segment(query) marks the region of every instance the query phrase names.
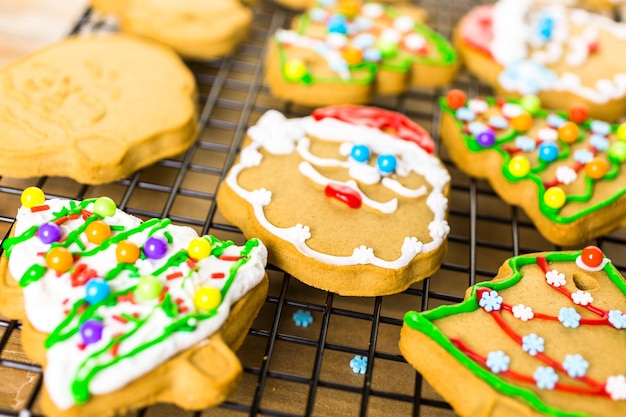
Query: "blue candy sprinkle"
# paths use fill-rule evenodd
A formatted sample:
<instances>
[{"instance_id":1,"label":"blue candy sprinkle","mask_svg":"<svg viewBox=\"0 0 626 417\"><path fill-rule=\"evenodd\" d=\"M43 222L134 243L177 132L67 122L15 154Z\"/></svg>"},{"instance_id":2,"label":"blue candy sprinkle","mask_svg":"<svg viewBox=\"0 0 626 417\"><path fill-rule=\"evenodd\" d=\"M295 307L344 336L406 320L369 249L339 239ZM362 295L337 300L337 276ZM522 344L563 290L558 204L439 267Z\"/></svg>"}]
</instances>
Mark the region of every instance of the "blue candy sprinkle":
<instances>
[{"instance_id":1,"label":"blue candy sprinkle","mask_svg":"<svg viewBox=\"0 0 626 417\"><path fill-rule=\"evenodd\" d=\"M368 358L365 356L357 355L356 354L352 360L351 358L350 364L350 368L351 366L353 372L356 373L361 374L365 374L367 369L368 362Z\"/></svg>"},{"instance_id":2,"label":"blue candy sprinkle","mask_svg":"<svg viewBox=\"0 0 626 417\"><path fill-rule=\"evenodd\" d=\"M293 319L296 326L306 328L313 322L313 317L310 311L306 310L299 309L292 315Z\"/></svg>"}]
</instances>

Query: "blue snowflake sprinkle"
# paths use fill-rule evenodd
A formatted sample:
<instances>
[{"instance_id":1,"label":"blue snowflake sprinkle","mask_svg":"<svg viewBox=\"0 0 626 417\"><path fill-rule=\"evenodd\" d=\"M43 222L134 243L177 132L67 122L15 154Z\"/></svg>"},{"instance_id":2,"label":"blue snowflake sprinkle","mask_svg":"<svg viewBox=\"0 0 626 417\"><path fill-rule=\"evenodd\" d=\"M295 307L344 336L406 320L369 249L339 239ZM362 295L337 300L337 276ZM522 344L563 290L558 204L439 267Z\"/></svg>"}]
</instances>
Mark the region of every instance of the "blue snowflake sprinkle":
<instances>
[{"instance_id":1,"label":"blue snowflake sprinkle","mask_svg":"<svg viewBox=\"0 0 626 417\"><path fill-rule=\"evenodd\" d=\"M590 136L589 141L590 145L599 151L603 151L607 150L610 144L609 140L605 137L600 135L594 134Z\"/></svg>"},{"instance_id":2,"label":"blue snowflake sprinkle","mask_svg":"<svg viewBox=\"0 0 626 417\"><path fill-rule=\"evenodd\" d=\"M556 114L550 114L546 119L547 124L552 127L556 129L560 127L565 123L565 119L564 119L560 116Z\"/></svg>"},{"instance_id":3,"label":"blue snowflake sprinkle","mask_svg":"<svg viewBox=\"0 0 626 417\"><path fill-rule=\"evenodd\" d=\"M539 353L544 351L544 339L534 333L532 333L526 336L523 336L522 341L522 349L530 355L535 357Z\"/></svg>"},{"instance_id":4,"label":"blue snowflake sprinkle","mask_svg":"<svg viewBox=\"0 0 626 417\"><path fill-rule=\"evenodd\" d=\"M564 327L571 328L575 328L579 327L581 317L574 308L562 307L560 311L558 316L558 320L562 323Z\"/></svg>"},{"instance_id":5,"label":"blue snowflake sprinkle","mask_svg":"<svg viewBox=\"0 0 626 417\"><path fill-rule=\"evenodd\" d=\"M473 120L477 117L473 111L466 107L462 107L456 110L456 116L459 120L468 122Z\"/></svg>"},{"instance_id":6,"label":"blue snowflake sprinkle","mask_svg":"<svg viewBox=\"0 0 626 417\"><path fill-rule=\"evenodd\" d=\"M608 319L611 325L612 325L617 329L625 329L626 327L626 314L625 314L619 310L610 310L608 314Z\"/></svg>"},{"instance_id":7,"label":"blue snowflake sprinkle","mask_svg":"<svg viewBox=\"0 0 626 417\"><path fill-rule=\"evenodd\" d=\"M575 161L581 163L581 164L585 164L591 161L594 157L593 153L588 150L584 149L580 149L575 151L574 156Z\"/></svg>"},{"instance_id":8,"label":"blue snowflake sprinkle","mask_svg":"<svg viewBox=\"0 0 626 417\"><path fill-rule=\"evenodd\" d=\"M470 122L467 127L471 135L475 137L480 133L485 131L489 129L489 127L483 123L479 122Z\"/></svg>"},{"instance_id":9,"label":"blue snowflake sprinkle","mask_svg":"<svg viewBox=\"0 0 626 417\"><path fill-rule=\"evenodd\" d=\"M611 133L611 128L610 124L607 123L602 121L597 120L593 120L590 124L590 130L594 133L600 135L605 136Z\"/></svg>"},{"instance_id":10,"label":"blue snowflake sprinkle","mask_svg":"<svg viewBox=\"0 0 626 417\"><path fill-rule=\"evenodd\" d=\"M350 363L350 367L352 368L353 373L364 374L366 373L368 362L368 358L365 356L355 355L353 359L351 359Z\"/></svg>"},{"instance_id":11,"label":"blue snowflake sprinkle","mask_svg":"<svg viewBox=\"0 0 626 417\"><path fill-rule=\"evenodd\" d=\"M505 129L509 126L509 122L504 117L495 115L497 116L491 116L489 119L488 124L494 128L497 129Z\"/></svg>"},{"instance_id":12,"label":"blue snowflake sprinkle","mask_svg":"<svg viewBox=\"0 0 626 417\"><path fill-rule=\"evenodd\" d=\"M293 319L296 326L305 328L309 326L313 321L313 317L310 311L300 309L293 313Z\"/></svg>"},{"instance_id":13,"label":"blue snowflake sprinkle","mask_svg":"<svg viewBox=\"0 0 626 417\"><path fill-rule=\"evenodd\" d=\"M510 361L510 357L500 350L494 351L489 353L487 357L486 364L489 369L495 374L502 372L506 372L509 368Z\"/></svg>"},{"instance_id":14,"label":"blue snowflake sprinkle","mask_svg":"<svg viewBox=\"0 0 626 417\"><path fill-rule=\"evenodd\" d=\"M515 146L525 152L530 152L534 150L536 146L536 142L535 139L525 136L521 135L523 136L518 136L515 140Z\"/></svg>"},{"instance_id":15,"label":"blue snowflake sprinkle","mask_svg":"<svg viewBox=\"0 0 626 417\"><path fill-rule=\"evenodd\" d=\"M548 366L538 366L533 375L535 381L538 388L542 389L553 390L559 378L557 374L553 368Z\"/></svg>"},{"instance_id":16,"label":"blue snowflake sprinkle","mask_svg":"<svg viewBox=\"0 0 626 417\"><path fill-rule=\"evenodd\" d=\"M566 356L562 364L568 375L573 378L580 377L584 377L590 364L579 354L574 354L572 355L566 355Z\"/></svg>"},{"instance_id":17,"label":"blue snowflake sprinkle","mask_svg":"<svg viewBox=\"0 0 626 417\"><path fill-rule=\"evenodd\" d=\"M492 290L490 291L484 291L481 296L481 299L479 300L479 304L484 310L488 312L500 310L503 299L502 297L498 295L497 291Z\"/></svg>"}]
</instances>

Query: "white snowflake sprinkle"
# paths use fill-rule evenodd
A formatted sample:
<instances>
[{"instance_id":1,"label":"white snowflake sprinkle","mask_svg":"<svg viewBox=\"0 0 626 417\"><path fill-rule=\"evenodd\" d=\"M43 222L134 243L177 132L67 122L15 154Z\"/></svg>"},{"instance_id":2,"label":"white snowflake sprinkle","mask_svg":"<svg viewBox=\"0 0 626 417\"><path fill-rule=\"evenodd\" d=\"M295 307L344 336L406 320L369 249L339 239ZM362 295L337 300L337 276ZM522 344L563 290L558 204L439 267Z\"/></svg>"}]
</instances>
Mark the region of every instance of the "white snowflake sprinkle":
<instances>
[{"instance_id":1,"label":"white snowflake sprinkle","mask_svg":"<svg viewBox=\"0 0 626 417\"><path fill-rule=\"evenodd\" d=\"M579 290L571 294L572 301L576 304L580 305L585 306L593 302L593 298L591 294L589 292L585 292L581 290Z\"/></svg>"},{"instance_id":2,"label":"white snowflake sprinkle","mask_svg":"<svg viewBox=\"0 0 626 417\"><path fill-rule=\"evenodd\" d=\"M545 276L548 284L556 288L563 286L566 284L565 275L561 273L560 273L556 270L552 270L548 272L547 272Z\"/></svg>"},{"instance_id":3,"label":"white snowflake sprinkle","mask_svg":"<svg viewBox=\"0 0 626 417\"><path fill-rule=\"evenodd\" d=\"M626 377L623 375L617 375L615 376L609 376L606 383L605 388L606 392L610 394L612 400L626 400Z\"/></svg>"},{"instance_id":4,"label":"white snowflake sprinkle","mask_svg":"<svg viewBox=\"0 0 626 417\"><path fill-rule=\"evenodd\" d=\"M556 171L556 177L558 181L566 185L570 184L576 180L578 175L575 170L567 166L559 166Z\"/></svg>"},{"instance_id":5,"label":"white snowflake sprinkle","mask_svg":"<svg viewBox=\"0 0 626 417\"><path fill-rule=\"evenodd\" d=\"M518 304L512 308L512 312L515 318L520 319L518 320L526 321L530 320L534 318L534 313L531 307L526 306L523 304Z\"/></svg>"}]
</instances>

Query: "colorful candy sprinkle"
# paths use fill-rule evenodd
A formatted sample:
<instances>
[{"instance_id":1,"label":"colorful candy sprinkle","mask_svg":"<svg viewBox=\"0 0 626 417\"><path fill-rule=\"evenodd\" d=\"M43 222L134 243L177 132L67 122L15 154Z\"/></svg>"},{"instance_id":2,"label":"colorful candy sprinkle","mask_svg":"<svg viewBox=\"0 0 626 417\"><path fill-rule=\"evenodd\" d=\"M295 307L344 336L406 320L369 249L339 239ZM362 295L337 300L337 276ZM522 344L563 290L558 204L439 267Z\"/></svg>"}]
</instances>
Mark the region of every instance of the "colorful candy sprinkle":
<instances>
[{"instance_id":1,"label":"colorful candy sprinkle","mask_svg":"<svg viewBox=\"0 0 626 417\"><path fill-rule=\"evenodd\" d=\"M131 241L126 240L118 243L116 249L116 255L118 263L134 264L139 257L140 253L139 247Z\"/></svg>"},{"instance_id":2,"label":"colorful candy sprinkle","mask_svg":"<svg viewBox=\"0 0 626 417\"><path fill-rule=\"evenodd\" d=\"M305 64L303 60L297 59L291 59L285 63L284 68L284 74L287 80L292 81L299 81L303 79L307 74L307 69Z\"/></svg>"},{"instance_id":3,"label":"colorful candy sprinkle","mask_svg":"<svg viewBox=\"0 0 626 417\"><path fill-rule=\"evenodd\" d=\"M490 129L486 129L478 134L476 138L477 143L483 147L489 147L493 145L495 143L496 139L494 132Z\"/></svg>"},{"instance_id":4,"label":"colorful candy sprinkle","mask_svg":"<svg viewBox=\"0 0 626 417\"><path fill-rule=\"evenodd\" d=\"M579 135L579 127L574 122L568 121L558 128L558 138L567 143L573 143L578 139Z\"/></svg>"},{"instance_id":5,"label":"colorful candy sprinkle","mask_svg":"<svg viewBox=\"0 0 626 417\"><path fill-rule=\"evenodd\" d=\"M190 241L188 248L188 255L192 258L196 260L200 260L208 257L211 253L212 249L212 245L207 239L203 238L195 238Z\"/></svg>"},{"instance_id":6,"label":"colorful candy sprinkle","mask_svg":"<svg viewBox=\"0 0 626 417\"><path fill-rule=\"evenodd\" d=\"M551 162L557 159L559 151L558 146L553 142L544 142L539 145L538 150L538 156L540 160L547 162Z\"/></svg>"},{"instance_id":7,"label":"colorful candy sprinkle","mask_svg":"<svg viewBox=\"0 0 626 417\"><path fill-rule=\"evenodd\" d=\"M136 293L139 298L146 301L152 300L160 296L163 289L163 285L160 280L153 276L142 276L139 281L136 287Z\"/></svg>"},{"instance_id":8,"label":"colorful candy sprinkle","mask_svg":"<svg viewBox=\"0 0 626 417\"><path fill-rule=\"evenodd\" d=\"M97 220L90 223L85 230L88 241L99 245L111 236L111 230L109 225L105 222L101 220Z\"/></svg>"},{"instance_id":9,"label":"colorful candy sprinkle","mask_svg":"<svg viewBox=\"0 0 626 417\"><path fill-rule=\"evenodd\" d=\"M516 130L520 132L524 132L528 130L532 127L533 123L533 119L531 115L527 112L523 112L511 120L511 127Z\"/></svg>"},{"instance_id":10,"label":"colorful candy sprinkle","mask_svg":"<svg viewBox=\"0 0 626 417\"><path fill-rule=\"evenodd\" d=\"M570 120L576 123L583 123L588 118L589 112L588 107L584 105L580 104L576 104L571 106L568 113Z\"/></svg>"},{"instance_id":11,"label":"colorful candy sprinkle","mask_svg":"<svg viewBox=\"0 0 626 417\"><path fill-rule=\"evenodd\" d=\"M612 144L609 149L608 154L610 160L620 163L626 162L626 142L622 141L619 141Z\"/></svg>"},{"instance_id":12,"label":"colorful candy sprinkle","mask_svg":"<svg viewBox=\"0 0 626 417\"><path fill-rule=\"evenodd\" d=\"M608 169L608 165L605 160L599 158L595 158L591 161L585 165L585 172L590 178L595 179L601 179L607 173Z\"/></svg>"},{"instance_id":13,"label":"colorful candy sprinkle","mask_svg":"<svg viewBox=\"0 0 626 417\"><path fill-rule=\"evenodd\" d=\"M89 345L97 342L101 340L104 328L104 324L100 320L96 319L87 319L80 327L79 332L83 341L84 345Z\"/></svg>"},{"instance_id":14,"label":"colorful candy sprinkle","mask_svg":"<svg viewBox=\"0 0 626 417\"><path fill-rule=\"evenodd\" d=\"M98 198L94 201L94 207L93 211L94 213L104 217L111 217L115 215L116 211L116 205L114 201L110 198L105 196Z\"/></svg>"},{"instance_id":15,"label":"colorful candy sprinkle","mask_svg":"<svg viewBox=\"0 0 626 417\"><path fill-rule=\"evenodd\" d=\"M110 288L105 279L103 278L97 277L89 280L85 285L85 300L91 304L95 304L104 300L110 293Z\"/></svg>"},{"instance_id":16,"label":"colorful candy sprinkle","mask_svg":"<svg viewBox=\"0 0 626 417\"><path fill-rule=\"evenodd\" d=\"M541 108L541 100L535 95L526 95L520 99L520 105L522 109L531 115L536 114Z\"/></svg>"},{"instance_id":17,"label":"colorful candy sprinkle","mask_svg":"<svg viewBox=\"0 0 626 417\"><path fill-rule=\"evenodd\" d=\"M148 239L144 245L143 250L145 255L150 259L158 260L162 258L166 255L168 247L168 243L166 239L159 237L153 236Z\"/></svg>"},{"instance_id":18,"label":"colorful candy sprinkle","mask_svg":"<svg viewBox=\"0 0 626 417\"><path fill-rule=\"evenodd\" d=\"M581 256L581 260L583 264L591 268L595 268L599 267L602 263L604 259L604 255L601 249L595 246L586 246L582 251Z\"/></svg>"},{"instance_id":19,"label":"colorful candy sprinkle","mask_svg":"<svg viewBox=\"0 0 626 417\"><path fill-rule=\"evenodd\" d=\"M456 89L451 89L446 95L446 103L451 109L456 110L464 106L467 100L467 95L463 91Z\"/></svg>"},{"instance_id":20,"label":"colorful candy sprinkle","mask_svg":"<svg viewBox=\"0 0 626 417\"><path fill-rule=\"evenodd\" d=\"M389 154L383 154L378 156L377 160L377 164L378 168L382 173L387 174L392 173L395 169L397 164L397 160L395 155Z\"/></svg>"},{"instance_id":21,"label":"colorful candy sprinkle","mask_svg":"<svg viewBox=\"0 0 626 417\"><path fill-rule=\"evenodd\" d=\"M50 244L59 241L61 237L61 229L56 223L52 222L42 224L37 231L37 235L41 242L45 244Z\"/></svg>"},{"instance_id":22,"label":"colorful candy sprinkle","mask_svg":"<svg viewBox=\"0 0 626 417\"><path fill-rule=\"evenodd\" d=\"M350 155L353 159L359 162L364 163L368 161L370 157L370 151L368 145L358 144L352 147Z\"/></svg>"},{"instance_id":23,"label":"colorful candy sprinkle","mask_svg":"<svg viewBox=\"0 0 626 417\"><path fill-rule=\"evenodd\" d=\"M514 177L521 178L526 176L530 171L530 163L528 159L523 156L519 155L514 157L509 161L508 168L510 172Z\"/></svg>"},{"instance_id":24,"label":"colorful candy sprinkle","mask_svg":"<svg viewBox=\"0 0 626 417\"><path fill-rule=\"evenodd\" d=\"M73 256L67 248L60 246L51 249L46 256L46 264L48 268L52 269L58 273L64 273L70 269L74 261Z\"/></svg>"},{"instance_id":25,"label":"colorful candy sprinkle","mask_svg":"<svg viewBox=\"0 0 626 417\"><path fill-rule=\"evenodd\" d=\"M21 202L24 207L29 208L41 205L45 202L45 195L41 189L37 187L28 187L21 193Z\"/></svg>"},{"instance_id":26,"label":"colorful candy sprinkle","mask_svg":"<svg viewBox=\"0 0 626 417\"><path fill-rule=\"evenodd\" d=\"M549 188L545 191L543 199L545 204L549 207L553 209L558 209L562 207L566 201L566 196L565 192L562 188L557 186L554 186Z\"/></svg>"},{"instance_id":27,"label":"colorful candy sprinkle","mask_svg":"<svg viewBox=\"0 0 626 417\"><path fill-rule=\"evenodd\" d=\"M619 125L616 132L618 140L622 141L626 141L626 123L623 123Z\"/></svg>"},{"instance_id":28,"label":"colorful candy sprinkle","mask_svg":"<svg viewBox=\"0 0 626 417\"><path fill-rule=\"evenodd\" d=\"M197 309L204 311L209 311L214 309L218 307L221 302L221 295L220 291L216 288L207 286L199 287L194 296L194 304Z\"/></svg>"}]
</instances>

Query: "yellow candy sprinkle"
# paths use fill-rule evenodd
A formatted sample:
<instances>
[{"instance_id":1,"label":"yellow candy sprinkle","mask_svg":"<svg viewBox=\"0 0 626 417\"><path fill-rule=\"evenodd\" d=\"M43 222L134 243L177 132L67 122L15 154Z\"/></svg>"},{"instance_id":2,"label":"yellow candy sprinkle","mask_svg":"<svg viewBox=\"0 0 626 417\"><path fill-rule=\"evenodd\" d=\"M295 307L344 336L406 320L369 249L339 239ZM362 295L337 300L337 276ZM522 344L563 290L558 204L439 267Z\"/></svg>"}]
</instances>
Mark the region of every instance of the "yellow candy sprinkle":
<instances>
[{"instance_id":1,"label":"yellow candy sprinkle","mask_svg":"<svg viewBox=\"0 0 626 417\"><path fill-rule=\"evenodd\" d=\"M522 156L514 156L510 161L508 165L509 170L512 175L518 178L526 177L530 171L530 162L526 157Z\"/></svg>"},{"instance_id":2,"label":"yellow candy sprinkle","mask_svg":"<svg viewBox=\"0 0 626 417\"><path fill-rule=\"evenodd\" d=\"M300 80L306 75L307 71L305 63L299 59L291 59L285 63L284 68L284 74L287 80L295 81Z\"/></svg>"},{"instance_id":3,"label":"yellow candy sprinkle","mask_svg":"<svg viewBox=\"0 0 626 417\"><path fill-rule=\"evenodd\" d=\"M203 238L195 238L191 240L188 246L188 253L190 257L196 260L207 258L211 253L212 248L211 244L207 239Z\"/></svg>"},{"instance_id":4,"label":"yellow candy sprinkle","mask_svg":"<svg viewBox=\"0 0 626 417\"><path fill-rule=\"evenodd\" d=\"M205 286L199 288L196 292L194 296L194 304L198 310L209 311L214 309L220 305L222 297L220 292L217 288Z\"/></svg>"},{"instance_id":5,"label":"yellow candy sprinkle","mask_svg":"<svg viewBox=\"0 0 626 417\"><path fill-rule=\"evenodd\" d=\"M626 141L626 123L623 123L619 125L619 126L616 133L617 134L617 138L621 141Z\"/></svg>"},{"instance_id":6,"label":"yellow candy sprinkle","mask_svg":"<svg viewBox=\"0 0 626 417\"><path fill-rule=\"evenodd\" d=\"M41 205L45 202L45 195L41 189L33 186L34 187L29 187L24 190L21 195L21 202L25 208L30 208L35 207Z\"/></svg>"},{"instance_id":7,"label":"yellow candy sprinkle","mask_svg":"<svg viewBox=\"0 0 626 417\"><path fill-rule=\"evenodd\" d=\"M549 207L555 209L559 209L565 204L566 200L566 195L564 190L558 186L554 186L547 189L544 195L543 199L545 204Z\"/></svg>"}]
</instances>

